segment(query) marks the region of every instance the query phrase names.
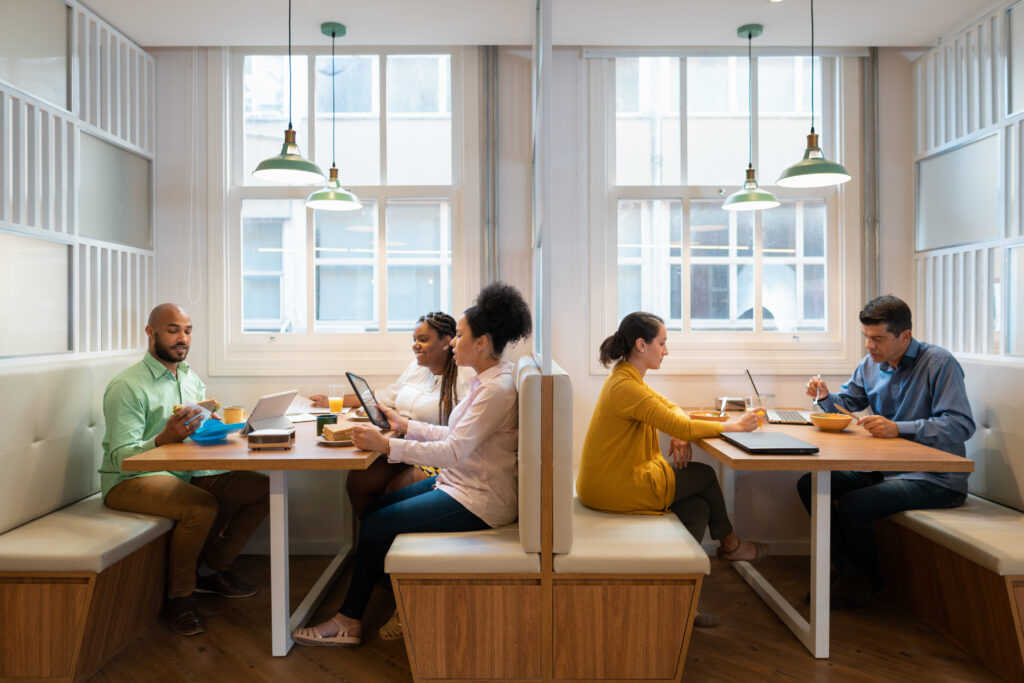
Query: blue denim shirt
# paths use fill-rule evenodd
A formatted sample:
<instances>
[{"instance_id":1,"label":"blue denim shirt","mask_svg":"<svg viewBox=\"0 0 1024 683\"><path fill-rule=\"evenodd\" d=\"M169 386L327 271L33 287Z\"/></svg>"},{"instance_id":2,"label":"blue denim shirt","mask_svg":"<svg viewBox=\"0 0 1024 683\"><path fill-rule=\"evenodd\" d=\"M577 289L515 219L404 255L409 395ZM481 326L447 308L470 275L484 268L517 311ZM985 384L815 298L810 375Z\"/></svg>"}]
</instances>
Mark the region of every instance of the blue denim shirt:
<instances>
[{"instance_id":1,"label":"blue denim shirt","mask_svg":"<svg viewBox=\"0 0 1024 683\"><path fill-rule=\"evenodd\" d=\"M912 338L909 347L895 369L887 363L878 363L865 356L850 378L837 393L831 393L819 402L828 411L836 401L851 411L860 411L870 406L873 412L895 422L901 437L965 458L965 442L976 430L965 388L963 370L951 353L944 349ZM885 479L900 478L924 480L966 494L968 473L902 472L886 472Z\"/></svg>"}]
</instances>

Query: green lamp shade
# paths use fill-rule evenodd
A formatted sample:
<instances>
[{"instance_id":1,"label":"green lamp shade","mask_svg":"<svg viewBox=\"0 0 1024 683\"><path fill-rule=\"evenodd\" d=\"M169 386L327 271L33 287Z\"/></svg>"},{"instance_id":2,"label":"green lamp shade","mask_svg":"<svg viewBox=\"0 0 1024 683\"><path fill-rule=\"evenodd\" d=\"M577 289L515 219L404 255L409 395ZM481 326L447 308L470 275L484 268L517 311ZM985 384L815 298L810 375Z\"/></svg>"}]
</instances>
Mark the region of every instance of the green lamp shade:
<instances>
[{"instance_id":1,"label":"green lamp shade","mask_svg":"<svg viewBox=\"0 0 1024 683\"><path fill-rule=\"evenodd\" d=\"M285 132L285 140L280 154L262 161L252 173L255 177L265 181L293 185L308 185L320 183L325 178L322 170L315 164L302 157L295 141L295 132L290 126Z\"/></svg>"},{"instance_id":2,"label":"green lamp shade","mask_svg":"<svg viewBox=\"0 0 1024 683\"><path fill-rule=\"evenodd\" d=\"M778 179L777 184L784 187L801 188L825 187L844 183L850 180L851 176L841 164L826 160L818 144L818 136L812 132L808 137L807 147L802 160L787 168Z\"/></svg>"},{"instance_id":3,"label":"green lamp shade","mask_svg":"<svg viewBox=\"0 0 1024 683\"><path fill-rule=\"evenodd\" d=\"M357 210L363 207L354 193L342 187L338 178L338 169L332 164L329 177L326 187L310 194L306 201L306 207L320 210L339 211Z\"/></svg>"},{"instance_id":4,"label":"green lamp shade","mask_svg":"<svg viewBox=\"0 0 1024 683\"><path fill-rule=\"evenodd\" d=\"M769 209L777 207L781 204L776 197L770 192L759 188L755 176L754 168L747 168L746 173L746 180L742 188L728 196L724 202L722 208L729 211L748 211Z\"/></svg>"}]
</instances>

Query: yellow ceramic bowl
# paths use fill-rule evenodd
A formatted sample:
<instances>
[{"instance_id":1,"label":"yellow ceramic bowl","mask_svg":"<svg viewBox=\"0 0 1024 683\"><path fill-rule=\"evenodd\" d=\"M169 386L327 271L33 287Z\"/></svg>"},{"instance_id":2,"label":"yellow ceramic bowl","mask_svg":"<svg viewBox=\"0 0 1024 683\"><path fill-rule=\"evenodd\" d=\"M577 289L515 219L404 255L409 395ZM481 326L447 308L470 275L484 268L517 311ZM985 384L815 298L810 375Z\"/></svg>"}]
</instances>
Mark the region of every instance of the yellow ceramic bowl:
<instances>
[{"instance_id":1,"label":"yellow ceramic bowl","mask_svg":"<svg viewBox=\"0 0 1024 683\"><path fill-rule=\"evenodd\" d=\"M847 427L851 421L851 417L841 413L813 413L809 415L813 424L822 431L833 432L837 432L841 431Z\"/></svg>"},{"instance_id":2,"label":"yellow ceramic bowl","mask_svg":"<svg viewBox=\"0 0 1024 683\"><path fill-rule=\"evenodd\" d=\"M716 411L705 411L694 411L689 413L690 419L706 421L724 422L728 420L728 415L723 415Z\"/></svg>"}]
</instances>

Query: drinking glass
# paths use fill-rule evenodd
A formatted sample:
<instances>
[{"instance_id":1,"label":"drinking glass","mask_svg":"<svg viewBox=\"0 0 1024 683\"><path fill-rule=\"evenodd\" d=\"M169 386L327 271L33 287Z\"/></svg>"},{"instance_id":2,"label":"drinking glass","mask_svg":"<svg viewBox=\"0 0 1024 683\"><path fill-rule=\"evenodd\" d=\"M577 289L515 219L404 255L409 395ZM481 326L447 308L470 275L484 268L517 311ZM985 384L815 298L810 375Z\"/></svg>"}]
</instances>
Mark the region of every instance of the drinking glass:
<instances>
[{"instance_id":1,"label":"drinking glass","mask_svg":"<svg viewBox=\"0 0 1024 683\"><path fill-rule=\"evenodd\" d=\"M345 385L339 384L328 385L328 399L330 412L336 414L340 414L343 408Z\"/></svg>"},{"instance_id":2,"label":"drinking glass","mask_svg":"<svg viewBox=\"0 0 1024 683\"><path fill-rule=\"evenodd\" d=\"M766 412L766 397L761 395L744 396L744 407L747 412L755 411L758 415L758 431L764 432L767 421Z\"/></svg>"}]
</instances>

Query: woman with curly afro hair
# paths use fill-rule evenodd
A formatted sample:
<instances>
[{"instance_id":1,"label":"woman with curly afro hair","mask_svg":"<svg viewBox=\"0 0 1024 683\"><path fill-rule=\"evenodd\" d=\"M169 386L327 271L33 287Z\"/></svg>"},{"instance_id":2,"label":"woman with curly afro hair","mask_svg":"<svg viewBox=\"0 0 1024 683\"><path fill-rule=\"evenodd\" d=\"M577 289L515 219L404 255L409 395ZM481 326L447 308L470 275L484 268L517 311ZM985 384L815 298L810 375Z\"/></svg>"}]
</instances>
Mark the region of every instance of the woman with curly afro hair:
<instances>
[{"instance_id":1,"label":"woman with curly afro hair","mask_svg":"<svg viewBox=\"0 0 1024 683\"><path fill-rule=\"evenodd\" d=\"M355 646L362 642L362 617L374 586L383 575L385 557L395 537L402 533L470 531L509 524L517 518L518 399L512 363L501 360L506 346L528 336L533 328L529 308L516 288L500 282L485 287L457 323L452 346L457 365L475 370L468 395L454 408L445 427L403 418L392 410L383 409L390 423L405 439L387 438L372 427L354 428L353 439L358 447L387 454L389 461L442 468L438 475L392 492L371 503L364 512L350 586L338 613L320 625L295 630L292 639L301 644Z\"/></svg>"}]
</instances>

